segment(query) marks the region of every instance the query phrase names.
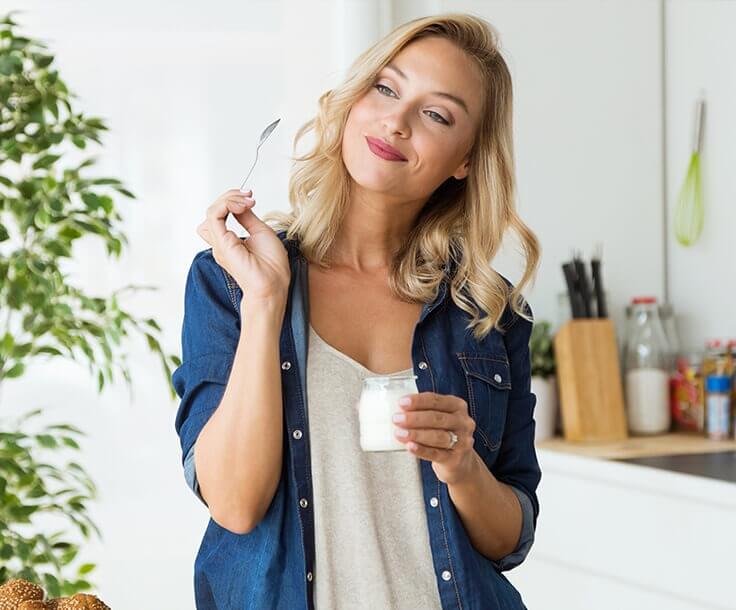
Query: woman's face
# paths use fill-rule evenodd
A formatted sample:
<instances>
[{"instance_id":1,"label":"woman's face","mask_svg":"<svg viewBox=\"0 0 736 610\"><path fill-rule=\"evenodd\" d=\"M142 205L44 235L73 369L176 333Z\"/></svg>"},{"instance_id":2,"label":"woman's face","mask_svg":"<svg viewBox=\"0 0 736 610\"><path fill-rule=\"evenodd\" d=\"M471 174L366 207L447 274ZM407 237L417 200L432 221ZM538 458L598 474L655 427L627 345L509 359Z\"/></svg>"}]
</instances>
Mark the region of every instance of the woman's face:
<instances>
[{"instance_id":1,"label":"woman's face","mask_svg":"<svg viewBox=\"0 0 736 610\"><path fill-rule=\"evenodd\" d=\"M415 40L399 52L377 76L371 89L351 107L343 135L342 156L348 171L359 188L409 200L426 198L450 176L461 179L467 175L467 159L480 122L481 80L478 70L465 53L448 41L437 36ZM374 153L368 143L370 139L388 144L403 154L404 161L387 160ZM449 94L461 100L457 102L436 92ZM388 66L395 66L403 75Z\"/></svg>"}]
</instances>

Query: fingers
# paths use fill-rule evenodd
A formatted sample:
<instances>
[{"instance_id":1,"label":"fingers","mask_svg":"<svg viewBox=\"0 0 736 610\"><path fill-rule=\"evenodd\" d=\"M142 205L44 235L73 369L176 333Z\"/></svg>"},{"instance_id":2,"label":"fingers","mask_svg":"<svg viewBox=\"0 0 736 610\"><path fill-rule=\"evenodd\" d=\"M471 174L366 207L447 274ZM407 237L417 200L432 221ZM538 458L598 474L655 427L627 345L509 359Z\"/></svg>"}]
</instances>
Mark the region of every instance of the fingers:
<instances>
[{"instance_id":1,"label":"fingers","mask_svg":"<svg viewBox=\"0 0 736 610\"><path fill-rule=\"evenodd\" d=\"M404 417L403 421L394 418L394 422L403 427L412 428L439 429L456 429L460 427L464 427L463 421L454 414L439 411L423 410L403 413Z\"/></svg>"},{"instance_id":2,"label":"fingers","mask_svg":"<svg viewBox=\"0 0 736 610\"><path fill-rule=\"evenodd\" d=\"M395 438L403 443L413 441L427 447L433 447L439 449L449 450L450 436L447 430L421 429L414 429L404 430L408 433L404 436L398 432L402 429L396 429L394 433ZM456 450L473 447L474 443L472 434L462 433L458 430L458 442L453 446L452 450Z\"/></svg>"},{"instance_id":3,"label":"fingers","mask_svg":"<svg viewBox=\"0 0 736 610\"><path fill-rule=\"evenodd\" d=\"M223 249L240 245L240 240L234 231L228 230L226 224L226 217L231 213L244 228L248 229L248 224L254 230L259 228L261 221L255 215L250 212L255 203L250 189L242 191L236 187L223 192L207 210L205 219L197 228L197 233L213 248Z\"/></svg>"},{"instance_id":4,"label":"fingers","mask_svg":"<svg viewBox=\"0 0 736 610\"><path fill-rule=\"evenodd\" d=\"M459 397L451 395L445 395L432 392L422 392L407 395L402 398L407 398L410 400L409 404L401 406L406 410L411 409L431 409L439 411L454 412L452 411L462 410L465 405L465 401Z\"/></svg>"},{"instance_id":5,"label":"fingers","mask_svg":"<svg viewBox=\"0 0 736 610\"><path fill-rule=\"evenodd\" d=\"M451 412L428 410L415 410L413 411L403 411L394 415L393 420L397 426L408 429L415 428L445 430L464 430L471 433L475 430L475 421L466 413Z\"/></svg>"},{"instance_id":6,"label":"fingers","mask_svg":"<svg viewBox=\"0 0 736 610\"><path fill-rule=\"evenodd\" d=\"M225 221L228 213L241 214L250 206L254 205L254 200L248 197L236 189L232 189L225 193L210 206L207 211L207 225L214 242L212 245L221 247L233 244L232 240L227 237L228 232ZM238 237L233 233L236 238Z\"/></svg>"}]
</instances>

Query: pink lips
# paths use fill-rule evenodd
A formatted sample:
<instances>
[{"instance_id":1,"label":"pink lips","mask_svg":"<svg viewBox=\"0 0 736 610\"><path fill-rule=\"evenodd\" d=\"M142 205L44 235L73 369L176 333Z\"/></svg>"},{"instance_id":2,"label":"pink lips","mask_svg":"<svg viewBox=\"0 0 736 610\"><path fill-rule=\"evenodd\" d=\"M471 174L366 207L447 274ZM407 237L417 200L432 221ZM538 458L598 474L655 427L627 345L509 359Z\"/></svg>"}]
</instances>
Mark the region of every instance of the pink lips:
<instances>
[{"instance_id":1,"label":"pink lips","mask_svg":"<svg viewBox=\"0 0 736 610\"><path fill-rule=\"evenodd\" d=\"M382 141L382 140L366 136L366 140L371 151L379 157L391 161L406 161L406 158L396 149Z\"/></svg>"}]
</instances>

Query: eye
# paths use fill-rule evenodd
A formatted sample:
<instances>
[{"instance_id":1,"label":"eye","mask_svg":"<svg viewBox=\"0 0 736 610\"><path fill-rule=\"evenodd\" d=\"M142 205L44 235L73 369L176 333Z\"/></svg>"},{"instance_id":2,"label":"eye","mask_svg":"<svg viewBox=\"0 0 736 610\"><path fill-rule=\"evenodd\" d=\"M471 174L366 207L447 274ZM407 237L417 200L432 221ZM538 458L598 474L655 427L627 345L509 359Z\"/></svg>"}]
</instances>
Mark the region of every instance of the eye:
<instances>
[{"instance_id":1,"label":"eye","mask_svg":"<svg viewBox=\"0 0 736 610\"><path fill-rule=\"evenodd\" d=\"M435 116L439 117L440 121L442 124L449 125L449 122L443 117L437 113L433 111L426 111L430 114L437 115Z\"/></svg>"},{"instance_id":2,"label":"eye","mask_svg":"<svg viewBox=\"0 0 736 610\"><path fill-rule=\"evenodd\" d=\"M434 111L426 111L430 115L435 115L439 119L433 119L434 121L445 125L449 125L449 123L443 116L438 113ZM380 91L384 89L392 93L394 93L390 88L382 84L375 84L374 88Z\"/></svg>"},{"instance_id":3,"label":"eye","mask_svg":"<svg viewBox=\"0 0 736 610\"><path fill-rule=\"evenodd\" d=\"M393 94L393 91L388 87L384 85L380 84L376 84L374 87L378 90L385 89L392 92Z\"/></svg>"}]
</instances>

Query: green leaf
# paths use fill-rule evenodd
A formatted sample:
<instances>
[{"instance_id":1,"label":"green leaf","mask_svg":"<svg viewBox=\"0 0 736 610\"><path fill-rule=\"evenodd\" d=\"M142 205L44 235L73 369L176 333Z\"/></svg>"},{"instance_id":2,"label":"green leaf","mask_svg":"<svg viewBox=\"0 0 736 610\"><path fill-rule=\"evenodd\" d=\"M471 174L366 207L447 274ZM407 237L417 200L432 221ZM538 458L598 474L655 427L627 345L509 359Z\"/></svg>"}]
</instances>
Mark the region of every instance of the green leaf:
<instances>
[{"instance_id":1,"label":"green leaf","mask_svg":"<svg viewBox=\"0 0 736 610\"><path fill-rule=\"evenodd\" d=\"M53 62L54 58L53 56L47 55L37 54L35 58L36 63L39 68L46 68Z\"/></svg>"},{"instance_id":2,"label":"green leaf","mask_svg":"<svg viewBox=\"0 0 736 610\"><path fill-rule=\"evenodd\" d=\"M95 193L90 192L86 192L81 195L82 199L89 210L94 210L98 209L101 205L101 201Z\"/></svg>"},{"instance_id":3,"label":"green leaf","mask_svg":"<svg viewBox=\"0 0 736 610\"><path fill-rule=\"evenodd\" d=\"M155 319L150 318L145 320L145 324L161 332L161 328Z\"/></svg>"},{"instance_id":4,"label":"green leaf","mask_svg":"<svg viewBox=\"0 0 736 610\"><path fill-rule=\"evenodd\" d=\"M52 166L57 160L61 158L61 155L47 154L40 157L32 166L33 169L46 169Z\"/></svg>"},{"instance_id":5,"label":"green leaf","mask_svg":"<svg viewBox=\"0 0 736 610\"><path fill-rule=\"evenodd\" d=\"M60 430L75 433L81 436L86 436L86 433L74 426L70 424L54 424L46 427L47 430Z\"/></svg>"},{"instance_id":6,"label":"green leaf","mask_svg":"<svg viewBox=\"0 0 736 610\"><path fill-rule=\"evenodd\" d=\"M4 54L0 56L0 74L7 76L22 72L22 60L16 55Z\"/></svg>"},{"instance_id":7,"label":"green leaf","mask_svg":"<svg viewBox=\"0 0 736 610\"><path fill-rule=\"evenodd\" d=\"M128 190L127 189L118 187L119 188L115 188L115 190L127 197L133 199L137 198L136 197L133 193Z\"/></svg>"},{"instance_id":8,"label":"green leaf","mask_svg":"<svg viewBox=\"0 0 736 610\"><path fill-rule=\"evenodd\" d=\"M14 340L12 335L7 331L0 342L0 357L6 358L11 352L14 346Z\"/></svg>"},{"instance_id":9,"label":"green leaf","mask_svg":"<svg viewBox=\"0 0 736 610\"><path fill-rule=\"evenodd\" d=\"M42 346L33 349L31 353L37 354L44 353L52 355L59 356L64 355L61 351L54 347L50 346Z\"/></svg>"},{"instance_id":10,"label":"green leaf","mask_svg":"<svg viewBox=\"0 0 736 610\"><path fill-rule=\"evenodd\" d=\"M43 574L44 582L48 597L58 597L60 594L60 585L58 579L54 575L50 574Z\"/></svg>"},{"instance_id":11,"label":"green leaf","mask_svg":"<svg viewBox=\"0 0 736 610\"><path fill-rule=\"evenodd\" d=\"M62 554L59 560L62 565L67 565L73 561L76 557L79 551L78 547L75 545L70 545L70 548Z\"/></svg>"},{"instance_id":12,"label":"green leaf","mask_svg":"<svg viewBox=\"0 0 736 610\"><path fill-rule=\"evenodd\" d=\"M64 436L62 439L63 444L64 444L75 449L80 449L80 447L78 443L72 438Z\"/></svg>"},{"instance_id":13,"label":"green leaf","mask_svg":"<svg viewBox=\"0 0 736 610\"><path fill-rule=\"evenodd\" d=\"M30 419L39 415L43 412L43 409L38 408L30 411L26 413L19 418L19 423L22 423L29 420Z\"/></svg>"},{"instance_id":14,"label":"green leaf","mask_svg":"<svg viewBox=\"0 0 736 610\"><path fill-rule=\"evenodd\" d=\"M25 370L25 363L19 362L10 368L4 375L5 378L15 378L21 376Z\"/></svg>"},{"instance_id":15,"label":"green leaf","mask_svg":"<svg viewBox=\"0 0 736 610\"><path fill-rule=\"evenodd\" d=\"M58 442L56 440L53 436L45 434L38 434L40 435L35 435L40 444L44 447L49 448L55 448L58 446Z\"/></svg>"},{"instance_id":16,"label":"green leaf","mask_svg":"<svg viewBox=\"0 0 736 610\"><path fill-rule=\"evenodd\" d=\"M81 577L82 576L91 572L96 568L96 564L92 563L87 563L82 565L78 568L78 573Z\"/></svg>"}]
</instances>

